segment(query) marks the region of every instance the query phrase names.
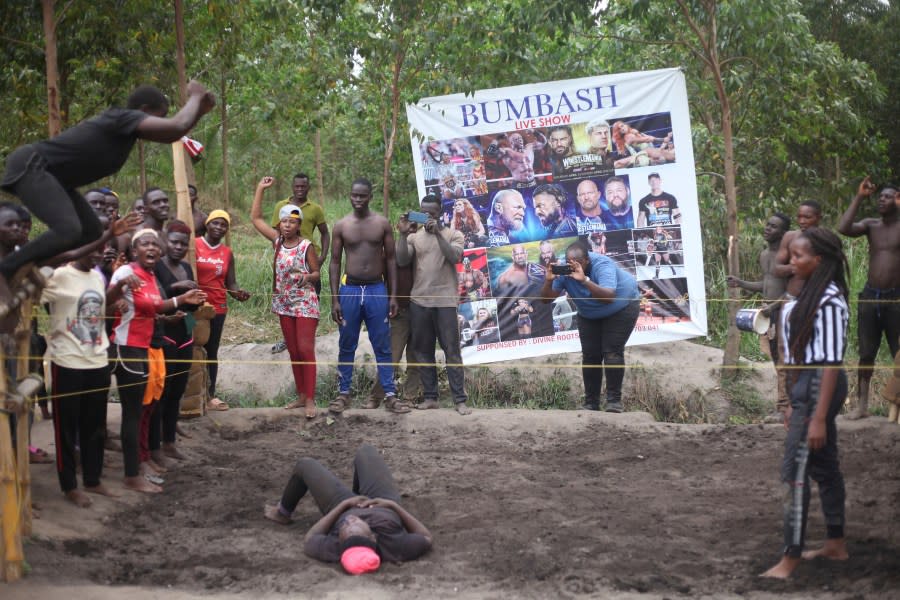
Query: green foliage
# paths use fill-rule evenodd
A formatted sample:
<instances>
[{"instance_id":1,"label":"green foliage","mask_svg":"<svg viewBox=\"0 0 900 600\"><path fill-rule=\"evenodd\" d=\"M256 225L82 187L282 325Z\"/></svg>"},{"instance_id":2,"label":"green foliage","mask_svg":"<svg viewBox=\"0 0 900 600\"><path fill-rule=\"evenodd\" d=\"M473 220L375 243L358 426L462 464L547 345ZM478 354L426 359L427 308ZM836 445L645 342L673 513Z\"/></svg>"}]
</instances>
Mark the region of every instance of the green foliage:
<instances>
[{"instance_id":1,"label":"green foliage","mask_svg":"<svg viewBox=\"0 0 900 600\"><path fill-rule=\"evenodd\" d=\"M555 369L548 378L538 377L530 379L530 385L522 386L523 374L517 369L493 370L485 366L466 368L466 388L469 398L469 406L480 408L574 409L577 405L571 394L573 376L577 377L577 371L573 369Z\"/></svg>"},{"instance_id":2,"label":"green foliage","mask_svg":"<svg viewBox=\"0 0 900 600\"><path fill-rule=\"evenodd\" d=\"M673 394L671 389L664 390L659 382L669 380L670 373L668 369L647 368L639 364L630 365L623 396L625 408L629 411L638 410L650 413L656 421L665 422L698 424L714 422L705 397L698 389L686 395L683 393Z\"/></svg>"}]
</instances>

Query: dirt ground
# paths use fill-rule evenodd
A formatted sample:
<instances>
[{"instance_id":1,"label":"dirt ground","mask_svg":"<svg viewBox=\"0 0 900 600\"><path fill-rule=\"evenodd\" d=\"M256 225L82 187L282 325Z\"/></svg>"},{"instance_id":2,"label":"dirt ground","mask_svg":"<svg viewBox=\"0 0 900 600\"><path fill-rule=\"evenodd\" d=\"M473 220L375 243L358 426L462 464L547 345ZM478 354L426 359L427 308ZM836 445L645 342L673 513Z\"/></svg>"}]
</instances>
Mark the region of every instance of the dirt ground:
<instances>
[{"instance_id":1,"label":"dirt ground","mask_svg":"<svg viewBox=\"0 0 900 600\"><path fill-rule=\"evenodd\" d=\"M900 587L900 471L893 459L900 455L900 429L881 418L839 422L844 473L847 478L850 561L803 564L791 582L772 582L756 576L779 558L781 489L776 473L784 434L780 426L684 426L654 423L647 413L610 414L575 411L478 410L464 419L448 409L394 416L382 411L351 410L333 422L323 418L307 425L295 411L244 408L184 423L193 437L181 442L192 459L168 472L164 494L150 498L121 490L121 457L110 455L106 479L124 495L117 499L98 498L89 509L79 509L61 499L53 465L34 466L34 497L43 512L25 549L31 572L23 582L0 586L3 599L113 599L125 592L133 599L244 598L763 598L893 598ZM309 560L301 553L303 534L319 517L309 497L300 502L293 526L281 526L262 519L262 504L277 501L296 457L314 455L347 479L354 450L363 441L382 449L402 490L406 507L432 529L436 543L429 554L414 563L384 566L375 574L351 578L334 566ZM814 497L809 528L810 543L820 541L825 528ZM49 422L35 424L35 438L50 450Z\"/></svg>"}]
</instances>

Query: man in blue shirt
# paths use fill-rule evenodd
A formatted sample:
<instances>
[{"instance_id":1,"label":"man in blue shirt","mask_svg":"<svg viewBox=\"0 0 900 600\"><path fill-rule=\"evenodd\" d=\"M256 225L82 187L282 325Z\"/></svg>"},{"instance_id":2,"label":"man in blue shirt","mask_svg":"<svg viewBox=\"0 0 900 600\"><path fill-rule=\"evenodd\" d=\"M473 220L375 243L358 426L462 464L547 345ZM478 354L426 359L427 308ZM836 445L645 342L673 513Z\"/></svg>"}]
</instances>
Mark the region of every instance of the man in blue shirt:
<instances>
[{"instance_id":1,"label":"man in blue shirt","mask_svg":"<svg viewBox=\"0 0 900 600\"><path fill-rule=\"evenodd\" d=\"M550 302L565 292L576 308L579 333L582 347L583 378L585 391L585 410L599 410L599 397L606 367L611 367L607 373L607 412L620 413L624 410L621 399L621 392L624 375L624 347L636 323L639 312L639 295L637 283L633 276L619 267L609 257L591 252L582 240L569 245L566 251L567 265L558 265L557 269L569 266L569 274L554 274L553 265L549 268L540 294L544 302Z\"/></svg>"}]
</instances>

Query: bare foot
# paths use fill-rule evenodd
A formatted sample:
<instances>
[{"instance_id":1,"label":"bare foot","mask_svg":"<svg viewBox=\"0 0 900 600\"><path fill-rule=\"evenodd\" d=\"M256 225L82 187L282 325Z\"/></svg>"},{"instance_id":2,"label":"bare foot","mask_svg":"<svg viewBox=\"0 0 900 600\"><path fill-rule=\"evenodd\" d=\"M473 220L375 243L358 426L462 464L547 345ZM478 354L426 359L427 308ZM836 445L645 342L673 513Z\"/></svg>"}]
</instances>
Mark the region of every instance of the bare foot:
<instances>
[{"instance_id":1,"label":"bare foot","mask_svg":"<svg viewBox=\"0 0 900 600\"><path fill-rule=\"evenodd\" d=\"M148 481L142 476L137 476L133 477L124 477L124 483L125 487L132 490L145 493L152 493L154 494L163 492L163 488Z\"/></svg>"},{"instance_id":2,"label":"bare foot","mask_svg":"<svg viewBox=\"0 0 900 600\"><path fill-rule=\"evenodd\" d=\"M139 464L139 472L142 477L150 481L155 484L161 484L165 482L160 476L158 472L154 470L150 464L150 461L146 461Z\"/></svg>"},{"instance_id":3,"label":"bare foot","mask_svg":"<svg viewBox=\"0 0 900 600\"><path fill-rule=\"evenodd\" d=\"M805 560L809 560L821 557L831 560L844 561L849 559L849 554L846 545L845 537L837 539L827 539L821 548L814 550L804 551L801 557Z\"/></svg>"},{"instance_id":4,"label":"bare foot","mask_svg":"<svg viewBox=\"0 0 900 600\"><path fill-rule=\"evenodd\" d=\"M85 486L85 492L109 497L114 498L120 497L121 496L108 488L103 484L101 483L96 486Z\"/></svg>"},{"instance_id":5,"label":"bare foot","mask_svg":"<svg viewBox=\"0 0 900 600\"><path fill-rule=\"evenodd\" d=\"M459 402L455 404L456 410L458 414L463 415L467 415L471 414L472 410L471 408L467 406L465 402Z\"/></svg>"},{"instance_id":6,"label":"bare foot","mask_svg":"<svg viewBox=\"0 0 900 600\"><path fill-rule=\"evenodd\" d=\"M154 474L160 475L167 472L167 468L162 465L153 458L149 458L144 464L154 472Z\"/></svg>"},{"instance_id":7,"label":"bare foot","mask_svg":"<svg viewBox=\"0 0 900 600\"><path fill-rule=\"evenodd\" d=\"M434 399L427 399L415 405L415 408L422 410L439 409L440 407L438 401Z\"/></svg>"},{"instance_id":8,"label":"bare foot","mask_svg":"<svg viewBox=\"0 0 900 600\"><path fill-rule=\"evenodd\" d=\"M64 494L68 500L81 508L88 508L92 503L92 501L84 492L77 488L70 490Z\"/></svg>"},{"instance_id":9,"label":"bare foot","mask_svg":"<svg viewBox=\"0 0 900 600\"><path fill-rule=\"evenodd\" d=\"M317 410L316 405L314 399L306 399L305 404L305 417L310 420L315 418L317 415Z\"/></svg>"},{"instance_id":10,"label":"bare foot","mask_svg":"<svg viewBox=\"0 0 900 600\"><path fill-rule=\"evenodd\" d=\"M178 460L185 460L188 458L179 451L174 443L164 443L162 450L165 456Z\"/></svg>"},{"instance_id":11,"label":"bare foot","mask_svg":"<svg viewBox=\"0 0 900 600\"><path fill-rule=\"evenodd\" d=\"M869 416L867 409L858 408L848 413L844 417L850 420L858 420Z\"/></svg>"},{"instance_id":12,"label":"bare foot","mask_svg":"<svg viewBox=\"0 0 900 600\"><path fill-rule=\"evenodd\" d=\"M294 521L289 517L284 515L279 511L278 506L268 505L264 505L264 516L268 519L280 524L287 525L291 524Z\"/></svg>"},{"instance_id":13,"label":"bare foot","mask_svg":"<svg viewBox=\"0 0 900 600\"><path fill-rule=\"evenodd\" d=\"M759 576L764 577L782 579L787 579L799 564L801 559L783 556L780 562Z\"/></svg>"},{"instance_id":14,"label":"bare foot","mask_svg":"<svg viewBox=\"0 0 900 600\"><path fill-rule=\"evenodd\" d=\"M180 424L176 426L176 431L177 435L178 435L185 438L186 439L191 439L192 435L182 428Z\"/></svg>"},{"instance_id":15,"label":"bare foot","mask_svg":"<svg viewBox=\"0 0 900 600\"><path fill-rule=\"evenodd\" d=\"M165 460L165 456L161 449L157 450L151 451L151 459L152 463L162 470L160 473L165 472L168 467L167 463Z\"/></svg>"}]
</instances>

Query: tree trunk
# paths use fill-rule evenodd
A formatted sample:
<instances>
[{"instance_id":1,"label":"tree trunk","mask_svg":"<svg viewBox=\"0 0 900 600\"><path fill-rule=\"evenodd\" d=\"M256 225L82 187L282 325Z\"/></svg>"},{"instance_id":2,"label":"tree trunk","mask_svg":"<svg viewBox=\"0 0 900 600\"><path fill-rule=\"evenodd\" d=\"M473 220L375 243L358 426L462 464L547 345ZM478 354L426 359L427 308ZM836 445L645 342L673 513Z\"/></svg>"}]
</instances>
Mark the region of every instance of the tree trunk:
<instances>
[{"instance_id":1,"label":"tree trunk","mask_svg":"<svg viewBox=\"0 0 900 600\"><path fill-rule=\"evenodd\" d=\"M395 56L391 85L391 103L390 130L386 132L383 180L383 206L382 211L385 216L389 217L390 171L396 137L398 116L400 105L400 74L404 60L405 54L401 49Z\"/></svg>"},{"instance_id":2,"label":"tree trunk","mask_svg":"<svg viewBox=\"0 0 900 600\"><path fill-rule=\"evenodd\" d=\"M140 179L139 181L141 194L147 187L147 180L145 158L143 140L138 139L139 168L140 166Z\"/></svg>"},{"instance_id":3,"label":"tree trunk","mask_svg":"<svg viewBox=\"0 0 900 600\"><path fill-rule=\"evenodd\" d=\"M48 128L50 138L60 134L62 121L60 113L59 82L55 12L55 0L42 0L43 24L45 43L45 56L48 100Z\"/></svg>"},{"instance_id":4,"label":"tree trunk","mask_svg":"<svg viewBox=\"0 0 900 600\"><path fill-rule=\"evenodd\" d=\"M176 57L178 88L180 105L183 106L187 100L187 95L186 62L184 46L185 44L184 29L183 4L182 0L174 0L176 41Z\"/></svg>"},{"instance_id":5,"label":"tree trunk","mask_svg":"<svg viewBox=\"0 0 900 600\"><path fill-rule=\"evenodd\" d=\"M320 130L318 127L315 132L314 140L315 158L315 167L319 201L323 208L325 204L324 187L324 178L321 151L321 137Z\"/></svg>"},{"instance_id":6,"label":"tree trunk","mask_svg":"<svg viewBox=\"0 0 900 600\"><path fill-rule=\"evenodd\" d=\"M187 84L186 67L185 44L183 0L174 0L176 40L176 58L179 101L182 107L187 101ZM192 163L187 153L183 153L185 170L188 183L196 185L196 179Z\"/></svg>"},{"instance_id":7,"label":"tree trunk","mask_svg":"<svg viewBox=\"0 0 900 600\"><path fill-rule=\"evenodd\" d=\"M220 100L221 128L222 166L224 205L226 211L229 211L230 196L229 185L228 156L228 126L227 103L227 78L223 70L221 81L221 96ZM230 227L226 234L226 245L231 245L230 232Z\"/></svg>"}]
</instances>

